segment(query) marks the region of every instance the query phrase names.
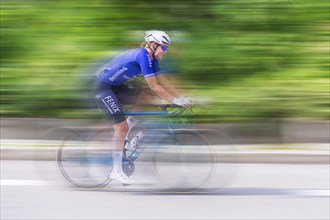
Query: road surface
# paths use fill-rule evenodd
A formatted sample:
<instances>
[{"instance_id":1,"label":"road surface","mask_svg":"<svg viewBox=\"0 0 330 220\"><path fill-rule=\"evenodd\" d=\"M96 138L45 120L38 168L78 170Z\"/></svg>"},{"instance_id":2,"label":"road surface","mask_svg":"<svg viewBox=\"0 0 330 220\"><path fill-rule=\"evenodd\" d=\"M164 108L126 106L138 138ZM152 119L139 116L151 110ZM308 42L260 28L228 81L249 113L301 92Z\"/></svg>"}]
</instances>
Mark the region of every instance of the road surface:
<instances>
[{"instance_id":1,"label":"road surface","mask_svg":"<svg viewBox=\"0 0 330 220\"><path fill-rule=\"evenodd\" d=\"M231 164L223 165L218 165L216 174L208 186L198 192L187 194L164 193L154 184L143 181L131 186L126 186L113 182L104 188L97 191L80 191L67 186L59 177L54 162L46 161L29 161L1 160L1 219L121 219L268 219L330 219L329 182L330 169L328 164L319 165L287 164L240 164L235 167ZM142 165L131 178L142 180L143 167ZM228 170L227 174L224 170Z\"/></svg>"}]
</instances>

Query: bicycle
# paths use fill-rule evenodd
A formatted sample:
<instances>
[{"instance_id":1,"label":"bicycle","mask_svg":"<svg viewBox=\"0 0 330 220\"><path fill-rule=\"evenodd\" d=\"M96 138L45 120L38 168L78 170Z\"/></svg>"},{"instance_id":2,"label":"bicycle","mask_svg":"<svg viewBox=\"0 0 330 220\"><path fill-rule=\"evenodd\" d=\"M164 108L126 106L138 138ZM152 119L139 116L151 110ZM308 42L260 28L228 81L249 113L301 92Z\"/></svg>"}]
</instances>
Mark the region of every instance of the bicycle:
<instances>
[{"instance_id":1,"label":"bicycle","mask_svg":"<svg viewBox=\"0 0 330 220\"><path fill-rule=\"evenodd\" d=\"M123 170L127 176L131 176L134 172L135 168L135 163L139 160L150 163L153 171L160 180L162 184L166 184L166 190L174 192L191 192L196 191L206 186L211 180L215 174L217 161L212 145L203 134L193 129L181 128L177 129L170 120L181 115L187 110L173 104L160 105L161 111L151 112L128 112L124 114L128 116L145 116L149 117L154 116L160 117L165 116L166 120L161 122L143 123L139 126L135 126L135 132L142 128L145 136L132 153L125 150L122 164ZM111 182L110 175L112 168L111 139L109 129L82 128L72 130L66 134L57 152L57 156L56 160L61 174L69 185L82 190L94 190L102 188ZM133 128L129 133L127 141L130 141L134 136ZM144 155L142 159L140 155Z\"/></svg>"}]
</instances>

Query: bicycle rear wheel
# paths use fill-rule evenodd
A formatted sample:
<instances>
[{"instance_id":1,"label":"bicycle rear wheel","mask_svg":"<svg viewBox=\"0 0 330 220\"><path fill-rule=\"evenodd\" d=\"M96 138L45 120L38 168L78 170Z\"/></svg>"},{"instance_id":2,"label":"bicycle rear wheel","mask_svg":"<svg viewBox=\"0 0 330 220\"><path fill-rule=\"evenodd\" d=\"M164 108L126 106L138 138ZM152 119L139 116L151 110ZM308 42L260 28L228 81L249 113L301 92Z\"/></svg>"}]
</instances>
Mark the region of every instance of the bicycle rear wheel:
<instances>
[{"instance_id":1,"label":"bicycle rear wheel","mask_svg":"<svg viewBox=\"0 0 330 220\"><path fill-rule=\"evenodd\" d=\"M212 179L216 170L216 159L213 148L209 141L201 134L196 131L186 130L176 130L175 133L166 135L159 143L155 150L153 158L153 168L160 180L160 184L164 185L168 191L179 193L188 193L200 190L208 184Z\"/></svg>"},{"instance_id":2,"label":"bicycle rear wheel","mask_svg":"<svg viewBox=\"0 0 330 220\"><path fill-rule=\"evenodd\" d=\"M60 172L68 184L76 188L84 190L93 190L101 188L108 184L111 181L110 176L112 169L112 161L110 145L111 145L108 132L102 131L93 131L83 130L81 131L70 131L63 140L57 152L57 162Z\"/></svg>"}]
</instances>

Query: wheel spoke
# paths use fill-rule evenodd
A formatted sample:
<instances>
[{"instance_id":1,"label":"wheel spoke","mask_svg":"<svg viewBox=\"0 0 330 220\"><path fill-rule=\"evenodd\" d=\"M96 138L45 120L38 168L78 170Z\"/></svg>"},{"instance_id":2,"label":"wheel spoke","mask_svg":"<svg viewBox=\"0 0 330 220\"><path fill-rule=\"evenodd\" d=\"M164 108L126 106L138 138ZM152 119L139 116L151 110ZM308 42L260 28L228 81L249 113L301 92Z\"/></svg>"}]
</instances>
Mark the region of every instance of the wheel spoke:
<instances>
[{"instance_id":1,"label":"wheel spoke","mask_svg":"<svg viewBox=\"0 0 330 220\"><path fill-rule=\"evenodd\" d=\"M110 173L112 169L111 149L107 146L111 143L105 138L99 138L102 133L92 132L88 132L71 132L67 134L60 147L57 154L57 162L61 173L65 180L72 186L81 189L91 189L89 190L100 188L106 185L110 180Z\"/></svg>"}]
</instances>

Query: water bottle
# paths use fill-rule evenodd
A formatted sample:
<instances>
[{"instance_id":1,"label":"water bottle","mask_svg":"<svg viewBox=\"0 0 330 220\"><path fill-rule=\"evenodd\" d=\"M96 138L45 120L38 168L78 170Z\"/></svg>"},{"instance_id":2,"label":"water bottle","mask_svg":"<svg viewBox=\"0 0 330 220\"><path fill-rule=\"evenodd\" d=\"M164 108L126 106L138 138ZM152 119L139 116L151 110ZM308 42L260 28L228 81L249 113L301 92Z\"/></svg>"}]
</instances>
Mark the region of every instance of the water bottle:
<instances>
[{"instance_id":1,"label":"water bottle","mask_svg":"<svg viewBox=\"0 0 330 220\"><path fill-rule=\"evenodd\" d=\"M130 147L130 144L128 140L128 136L133 127L137 124L138 120L131 116L128 116L126 120L127 123L129 128L127 133L125 139L124 147L126 151L126 156L128 156L133 152L131 151L135 150Z\"/></svg>"},{"instance_id":2,"label":"water bottle","mask_svg":"<svg viewBox=\"0 0 330 220\"><path fill-rule=\"evenodd\" d=\"M128 155L135 150L141 140L143 139L144 135L142 131L139 131L132 139L130 143L128 143L128 140L125 144L125 147L128 152Z\"/></svg>"}]
</instances>

